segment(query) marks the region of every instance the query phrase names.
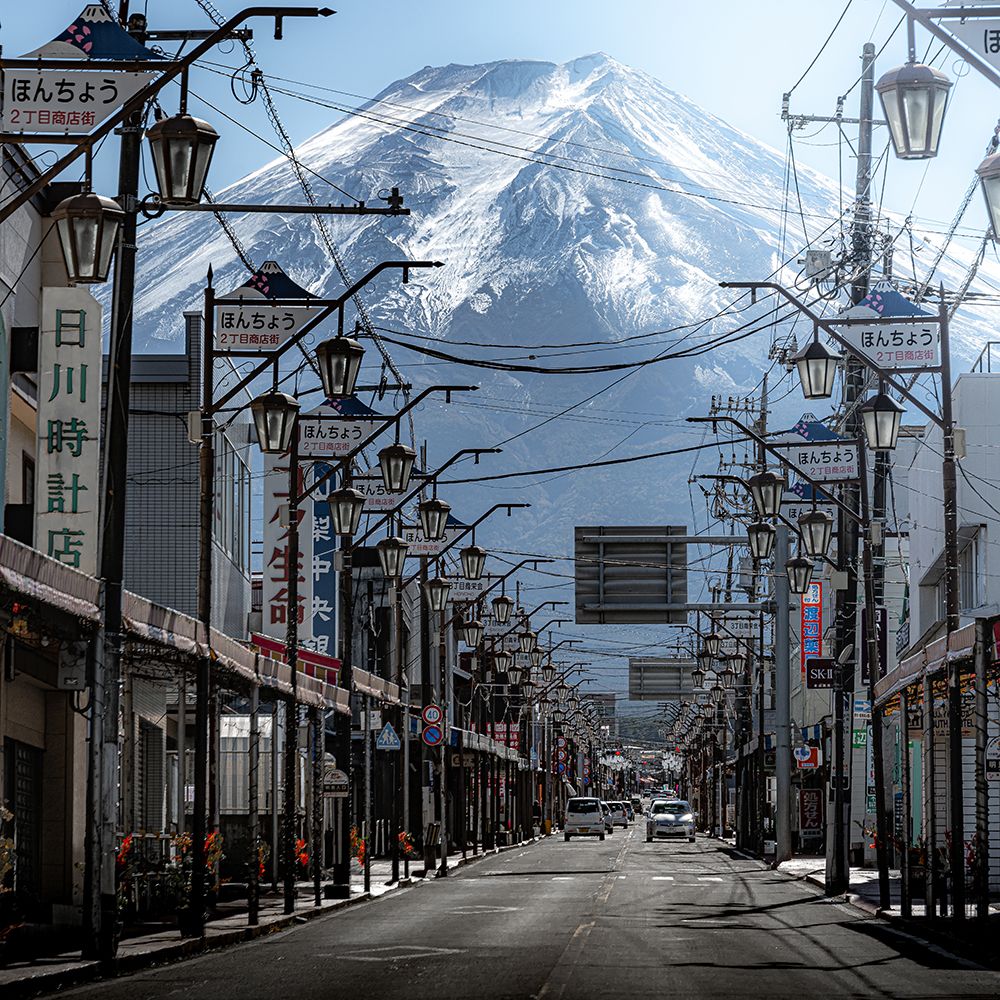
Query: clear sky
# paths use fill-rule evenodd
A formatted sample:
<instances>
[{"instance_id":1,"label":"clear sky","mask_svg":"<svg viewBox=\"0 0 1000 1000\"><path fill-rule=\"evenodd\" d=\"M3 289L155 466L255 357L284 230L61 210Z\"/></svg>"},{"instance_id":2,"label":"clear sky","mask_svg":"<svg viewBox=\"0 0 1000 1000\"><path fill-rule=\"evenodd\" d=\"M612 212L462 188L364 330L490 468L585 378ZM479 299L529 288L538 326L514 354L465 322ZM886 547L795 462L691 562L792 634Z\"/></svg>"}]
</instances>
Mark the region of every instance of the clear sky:
<instances>
[{"instance_id":1,"label":"clear sky","mask_svg":"<svg viewBox=\"0 0 1000 1000\"><path fill-rule=\"evenodd\" d=\"M284 42L274 42L264 21L255 21L259 59L267 72L370 97L392 81L426 65L526 57L562 61L599 50L652 75L739 128L782 149L787 136L779 115L782 92L790 88L819 50L847 0L617 0L507 0L491 3L474 0L344 0L330 19L286 22ZM956 81L940 157L930 165L890 161L886 189L888 207L907 214L919 190L915 213L923 220L950 220L1000 114L1000 93L946 53L937 63ZM881 47L901 15L891 0L854 0L840 27L818 62L792 95L793 112L829 114L860 72L860 47L869 39ZM84 0L35 0L29 4L0 2L0 37L5 55L20 54L56 34L83 8ZM218 146L210 184L217 190L274 154L227 122L213 121L224 137ZM147 9L151 27L204 27L208 21L194 0L132 0L132 10ZM273 137L259 104L244 110L231 97L227 81L201 71L191 85L232 114L240 114L262 134ZM836 134L834 128L806 130L796 144L798 160L837 176ZM329 124L324 111L283 97L278 106L296 142ZM877 74L905 60L905 30L900 28L878 63ZM967 221L984 226L985 214L977 200ZM213 0L226 15L240 8L236 0ZM848 97L847 114L856 114L857 89ZM212 113L192 102L192 111L210 119ZM230 64L238 61L236 52L215 57ZM852 182L853 162L845 162L845 179ZM917 42L922 54L930 39L921 33Z\"/></svg>"}]
</instances>

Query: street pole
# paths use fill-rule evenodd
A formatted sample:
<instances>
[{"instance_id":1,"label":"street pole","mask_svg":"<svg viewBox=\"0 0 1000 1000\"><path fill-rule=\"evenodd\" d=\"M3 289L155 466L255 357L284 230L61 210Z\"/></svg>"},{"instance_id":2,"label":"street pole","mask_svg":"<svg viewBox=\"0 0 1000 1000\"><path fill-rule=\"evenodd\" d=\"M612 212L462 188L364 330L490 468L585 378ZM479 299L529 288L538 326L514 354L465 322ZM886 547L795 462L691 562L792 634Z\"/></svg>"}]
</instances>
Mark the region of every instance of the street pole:
<instances>
[{"instance_id":1,"label":"street pole","mask_svg":"<svg viewBox=\"0 0 1000 1000\"><path fill-rule=\"evenodd\" d=\"M286 620L286 659L290 672L291 694L287 709L284 748L284 769L283 850L285 862L283 884L284 914L292 914L295 909L297 799L296 790L298 763L298 711L297 688L298 616L299 597L298 592L300 551L299 536L299 508L298 499L301 492L298 452L298 427L293 430L289 454L288 543L286 563L288 598Z\"/></svg>"},{"instance_id":2,"label":"street pole","mask_svg":"<svg viewBox=\"0 0 1000 1000\"><path fill-rule=\"evenodd\" d=\"M788 560L788 528L780 523L776 526L775 565L780 568L775 574L775 614L774 637L775 663L776 754L775 761L776 788L775 823L776 845L775 866L791 858L791 768L792 764L790 722L789 588L787 574L781 570Z\"/></svg>"},{"instance_id":3,"label":"street pole","mask_svg":"<svg viewBox=\"0 0 1000 1000\"><path fill-rule=\"evenodd\" d=\"M338 555L341 562L338 583L340 602L340 633L341 637L340 660L340 684L350 693L353 681L353 636L354 626L353 603L353 576L351 542L347 537L341 539ZM337 837L341 848L335 857L333 894L335 898L350 898L350 850L351 800L350 795L344 800ZM347 774L349 791L352 787L352 716L348 714L337 721L335 741L337 766Z\"/></svg>"}]
</instances>

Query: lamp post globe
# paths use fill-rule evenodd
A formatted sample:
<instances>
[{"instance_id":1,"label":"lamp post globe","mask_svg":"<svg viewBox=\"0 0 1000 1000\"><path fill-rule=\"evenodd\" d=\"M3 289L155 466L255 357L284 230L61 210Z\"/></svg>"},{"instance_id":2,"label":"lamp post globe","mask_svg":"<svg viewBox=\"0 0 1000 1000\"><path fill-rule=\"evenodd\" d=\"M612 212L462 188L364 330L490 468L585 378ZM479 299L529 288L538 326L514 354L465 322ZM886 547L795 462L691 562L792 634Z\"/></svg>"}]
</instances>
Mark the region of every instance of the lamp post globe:
<instances>
[{"instance_id":1,"label":"lamp post globe","mask_svg":"<svg viewBox=\"0 0 1000 1000\"><path fill-rule=\"evenodd\" d=\"M723 636L717 632L713 632L704 637L704 641L706 649L711 656L716 659L720 656L723 642Z\"/></svg>"},{"instance_id":2,"label":"lamp post globe","mask_svg":"<svg viewBox=\"0 0 1000 1000\"><path fill-rule=\"evenodd\" d=\"M799 519L798 525L804 551L809 558L823 558L828 552L831 544L833 523L831 517L822 511L812 510L802 515Z\"/></svg>"},{"instance_id":3,"label":"lamp post globe","mask_svg":"<svg viewBox=\"0 0 1000 1000\"><path fill-rule=\"evenodd\" d=\"M463 577L467 580L472 581L480 580L483 575L487 553L485 549L474 544L460 549L460 559Z\"/></svg>"},{"instance_id":4,"label":"lamp post globe","mask_svg":"<svg viewBox=\"0 0 1000 1000\"><path fill-rule=\"evenodd\" d=\"M498 624L502 625L507 624L514 606L514 600L504 595L500 595L493 598L492 603L493 614Z\"/></svg>"},{"instance_id":5,"label":"lamp post globe","mask_svg":"<svg viewBox=\"0 0 1000 1000\"><path fill-rule=\"evenodd\" d=\"M881 392L866 401L860 409L866 442L871 451L890 451L896 448L904 408L886 393Z\"/></svg>"},{"instance_id":6,"label":"lamp post globe","mask_svg":"<svg viewBox=\"0 0 1000 1000\"><path fill-rule=\"evenodd\" d=\"M691 674L692 686L696 688L701 688L704 682L705 672L700 666L692 669Z\"/></svg>"},{"instance_id":7,"label":"lamp post globe","mask_svg":"<svg viewBox=\"0 0 1000 1000\"><path fill-rule=\"evenodd\" d=\"M262 452L272 454L282 454L289 450L294 432L296 417L299 411L299 403L295 398L277 390L271 390L262 394L251 401L250 408L257 434L259 446Z\"/></svg>"},{"instance_id":8,"label":"lamp post globe","mask_svg":"<svg viewBox=\"0 0 1000 1000\"><path fill-rule=\"evenodd\" d=\"M509 682L513 685L520 685L525 674L525 670L517 664L515 657L508 668L507 673Z\"/></svg>"},{"instance_id":9,"label":"lamp post globe","mask_svg":"<svg viewBox=\"0 0 1000 1000\"><path fill-rule=\"evenodd\" d=\"M422 533L426 541L433 541L444 539L447 522L451 509L451 505L437 497L433 497L422 501L418 505L418 513Z\"/></svg>"},{"instance_id":10,"label":"lamp post globe","mask_svg":"<svg viewBox=\"0 0 1000 1000\"><path fill-rule=\"evenodd\" d=\"M711 699L713 704L717 705L721 704L725 696L725 689L717 682L710 690Z\"/></svg>"},{"instance_id":11,"label":"lamp post globe","mask_svg":"<svg viewBox=\"0 0 1000 1000\"><path fill-rule=\"evenodd\" d=\"M732 657L729 664L721 673L719 679L724 690L731 690L735 688L737 679L737 673L732 664Z\"/></svg>"},{"instance_id":12,"label":"lamp post globe","mask_svg":"<svg viewBox=\"0 0 1000 1000\"><path fill-rule=\"evenodd\" d=\"M830 398L833 392L839 356L821 343L818 339L814 339L793 358L798 371L803 395L805 399L823 399Z\"/></svg>"},{"instance_id":13,"label":"lamp post globe","mask_svg":"<svg viewBox=\"0 0 1000 1000\"><path fill-rule=\"evenodd\" d=\"M580 702L579 696L574 692L569 695L568 702L571 709L575 711L579 708Z\"/></svg>"},{"instance_id":14,"label":"lamp post globe","mask_svg":"<svg viewBox=\"0 0 1000 1000\"><path fill-rule=\"evenodd\" d=\"M703 675L710 669L713 657L707 648L702 647L696 655L699 669L701 670Z\"/></svg>"},{"instance_id":15,"label":"lamp post globe","mask_svg":"<svg viewBox=\"0 0 1000 1000\"><path fill-rule=\"evenodd\" d=\"M506 674L510 669L514 661L514 657L511 652L504 650L500 650L494 654L494 667L498 674Z\"/></svg>"},{"instance_id":16,"label":"lamp post globe","mask_svg":"<svg viewBox=\"0 0 1000 1000\"><path fill-rule=\"evenodd\" d=\"M435 613L444 612L451 587L450 581L443 577L438 576L427 581L422 585L431 611Z\"/></svg>"},{"instance_id":17,"label":"lamp post globe","mask_svg":"<svg viewBox=\"0 0 1000 1000\"><path fill-rule=\"evenodd\" d=\"M756 521L747 526L748 542L752 558L757 561L762 561L770 558L775 545L776 531L772 525L765 521Z\"/></svg>"},{"instance_id":18,"label":"lamp post globe","mask_svg":"<svg viewBox=\"0 0 1000 1000\"><path fill-rule=\"evenodd\" d=\"M380 467L386 491L390 493L402 493L406 491L409 484L416 455L413 449L401 443L397 442L381 449L378 454Z\"/></svg>"},{"instance_id":19,"label":"lamp post globe","mask_svg":"<svg viewBox=\"0 0 1000 1000\"><path fill-rule=\"evenodd\" d=\"M381 539L375 546L384 576L390 579L397 579L401 577L406 556L409 546L404 539L394 536Z\"/></svg>"},{"instance_id":20,"label":"lamp post globe","mask_svg":"<svg viewBox=\"0 0 1000 1000\"><path fill-rule=\"evenodd\" d=\"M550 661L541 667L541 672L544 683L551 684L555 676L555 667Z\"/></svg>"},{"instance_id":21,"label":"lamp post globe","mask_svg":"<svg viewBox=\"0 0 1000 1000\"><path fill-rule=\"evenodd\" d=\"M92 284L106 281L118 232L124 213L116 201L87 191L64 199L52 211L51 215L55 223L68 278L71 284Z\"/></svg>"},{"instance_id":22,"label":"lamp post globe","mask_svg":"<svg viewBox=\"0 0 1000 1000\"><path fill-rule=\"evenodd\" d=\"M1000 153L994 153L984 159L976 170L986 202L989 217L992 227L994 241L1000 240Z\"/></svg>"},{"instance_id":23,"label":"lamp post globe","mask_svg":"<svg viewBox=\"0 0 1000 1000\"><path fill-rule=\"evenodd\" d=\"M535 633L528 628L518 636L519 648L521 652L527 654L532 652L537 646L537 637Z\"/></svg>"},{"instance_id":24,"label":"lamp post globe","mask_svg":"<svg viewBox=\"0 0 1000 1000\"><path fill-rule=\"evenodd\" d=\"M917 63L912 59L904 65L889 71L880 78L876 85L888 125L896 157L903 159L929 159L937 155L951 82L946 75L930 66Z\"/></svg>"},{"instance_id":25,"label":"lamp post globe","mask_svg":"<svg viewBox=\"0 0 1000 1000\"><path fill-rule=\"evenodd\" d=\"M324 392L328 400L348 397L354 394L362 359L364 354L364 347L357 341L349 337L337 336L320 343L314 350L319 369Z\"/></svg>"},{"instance_id":26,"label":"lamp post globe","mask_svg":"<svg viewBox=\"0 0 1000 1000\"><path fill-rule=\"evenodd\" d=\"M146 132L158 184L160 201L166 205L192 205L200 202L212 157L219 135L210 124L185 113L156 121Z\"/></svg>"},{"instance_id":27,"label":"lamp post globe","mask_svg":"<svg viewBox=\"0 0 1000 1000\"><path fill-rule=\"evenodd\" d=\"M365 502L365 498L363 494L353 488L345 486L333 491L329 495L328 500L333 530L335 534L343 536L350 536L355 534L358 529Z\"/></svg>"},{"instance_id":28,"label":"lamp post globe","mask_svg":"<svg viewBox=\"0 0 1000 1000\"><path fill-rule=\"evenodd\" d=\"M778 475L771 471L764 471L753 476L747 481L758 513L760 518L776 517L780 511L781 503L784 486L784 480Z\"/></svg>"},{"instance_id":29,"label":"lamp post globe","mask_svg":"<svg viewBox=\"0 0 1000 1000\"><path fill-rule=\"evenodd\" d=\"M813 574L813 564L811 560L797 555L786 563L786 572L788 579L790 593L799 595L804 594L808 590Z\"/></svg>"},{"instance_id":30,"label":"lamp post globe","mask_svg":"<svg viewBox=\"0 0 1000 1000\"><path fill-rule=\"evenodd\" d=\"M460 622L459 629L463 642L468 646L474 648L478 646L481 642L484 629L482 622L475 619L470 619Z\"/></svg>"},{"instance_id":31,"label":"lamp post globe","mask_svg":"<svg viewBox=\"0 0 1000 1000\"><path fill-rule=\"evenodd\" d=\"M536 669L540 668L544 653L536 647L528 654L532 667Z\"/></svg>"},{"instance_id":32,"label":"lamp post globe","mask_svg":"<svg viewBox=\"0 0 1000 1000\"><path fill-rule=\"evenodd\" d=\"M728 658L727 662L728 666L732 671L737 679L743 672L746 666L747 658L745 654L738 651L731 654Z\"/></svg>"}]
</instances>

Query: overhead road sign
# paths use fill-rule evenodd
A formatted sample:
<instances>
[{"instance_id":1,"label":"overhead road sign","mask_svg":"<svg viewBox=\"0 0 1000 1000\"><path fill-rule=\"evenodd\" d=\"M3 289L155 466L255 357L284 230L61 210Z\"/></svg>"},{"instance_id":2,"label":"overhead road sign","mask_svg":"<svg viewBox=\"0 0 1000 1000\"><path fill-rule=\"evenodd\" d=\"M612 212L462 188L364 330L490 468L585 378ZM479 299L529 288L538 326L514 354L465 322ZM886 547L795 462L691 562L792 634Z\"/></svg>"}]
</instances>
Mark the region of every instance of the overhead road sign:
<instances>
[{"instance_id":1,"label":"overhead road sign","mask_svg":"<svg viewBox=\"0 0 1000 1000\"><path fill-rule=\"evenodd\" d=\"M695 660L688 658L673 658L629 658L629 701L676 701L693 696L694 690L691 679L691 672L696 664Z\"/></svg>"}]
</instances>

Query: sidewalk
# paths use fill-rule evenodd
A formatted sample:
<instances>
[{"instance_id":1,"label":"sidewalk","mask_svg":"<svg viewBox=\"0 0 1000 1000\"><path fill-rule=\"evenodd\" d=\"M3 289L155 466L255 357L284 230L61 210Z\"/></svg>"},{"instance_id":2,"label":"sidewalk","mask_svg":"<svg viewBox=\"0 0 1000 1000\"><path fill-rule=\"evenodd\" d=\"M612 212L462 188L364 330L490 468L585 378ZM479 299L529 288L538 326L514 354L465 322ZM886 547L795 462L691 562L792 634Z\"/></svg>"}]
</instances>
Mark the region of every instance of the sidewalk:
<instances>
[{"instance_id":1,"label":"sidewalk","mask_svg":"<svg viewBox=\"0 0 1000 1000\"><path fill-rule=\"evenodd\" d=\"M262 893L259 910L259 924L248 926L246 900L220 904L217 917L208 922L203 938L182 938L176 927L152 929L147 933L127 937L120 942L113 975L124 974L262 937L366 900L377 899L405 885L417 885L434 880L415 877L412 873L423 869L422 859L412 858L410 876L390 885L391 861L373 859L370 869L371 891L365 894L363 871L352 863L350 899L322 900L320 907L315 905L312 882L297 882L296 911L285 915L282 894ZM98 961L83 959L79 950L47 957L10 963L0 969L0 995L6 1000L16 1000L97 980L106 976ZM461 853L449 853L449 868L459 868L482 858L534 843L533 839L521 843L472 855L471 850L463 860Z\"/></svg>"}]
</instances>

